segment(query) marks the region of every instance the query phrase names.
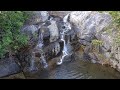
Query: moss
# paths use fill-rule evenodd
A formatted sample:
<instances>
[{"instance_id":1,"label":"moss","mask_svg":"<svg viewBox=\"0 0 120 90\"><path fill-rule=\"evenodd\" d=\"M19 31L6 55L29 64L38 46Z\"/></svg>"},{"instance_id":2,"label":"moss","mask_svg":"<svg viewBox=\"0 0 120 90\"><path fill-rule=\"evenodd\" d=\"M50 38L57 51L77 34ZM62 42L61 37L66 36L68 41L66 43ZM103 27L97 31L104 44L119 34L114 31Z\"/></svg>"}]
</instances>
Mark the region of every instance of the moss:
<instances>
[{"instance_id":1,"label":"moss","mask_svg":"<svg viewBox=\"0 0 120 90\"><path fill-rule=\"evenodd\" d=\"M92 45L96 46L100 46L104 44L103 43L101 40L94 39L93 41L92 39Z\"/></svg>"}]
</instances>

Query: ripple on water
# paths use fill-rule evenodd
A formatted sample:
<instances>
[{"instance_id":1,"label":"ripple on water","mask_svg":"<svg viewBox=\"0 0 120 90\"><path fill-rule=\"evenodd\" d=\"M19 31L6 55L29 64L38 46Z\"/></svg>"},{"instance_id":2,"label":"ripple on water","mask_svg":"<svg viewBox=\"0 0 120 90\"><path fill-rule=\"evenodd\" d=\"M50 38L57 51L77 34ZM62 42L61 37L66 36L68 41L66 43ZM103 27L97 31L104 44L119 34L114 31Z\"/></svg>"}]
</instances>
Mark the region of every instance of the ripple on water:
<instances>
[{"instance_id":1,"label":"ripple on water","mask_svg":"<svg viewBox=\"0 0 120 90\"><path fill-rule=\"evenodd\" d=\"M34 78L37 78L52 79L120 79L120 73L112 68L110 67L103 66L98 64L93 64L89 62L81 60L82 59L77 58L77 60L71 62L63 63L62 65L58 66L51 70L44 72L39 73L41 74L35 75L38 76ZM32 77L34 77L33 75Z\"/></svg>"}]
</instances>

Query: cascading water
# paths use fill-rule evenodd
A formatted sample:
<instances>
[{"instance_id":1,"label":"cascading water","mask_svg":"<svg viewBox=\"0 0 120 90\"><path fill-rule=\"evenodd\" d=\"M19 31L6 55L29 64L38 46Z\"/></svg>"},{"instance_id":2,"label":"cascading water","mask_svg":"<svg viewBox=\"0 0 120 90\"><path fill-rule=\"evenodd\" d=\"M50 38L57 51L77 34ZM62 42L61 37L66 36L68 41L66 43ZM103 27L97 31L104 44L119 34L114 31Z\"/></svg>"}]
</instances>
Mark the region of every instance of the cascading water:
<instances>
[{"instance_id":1,"label":"cascading water","mask_svg":"<svg viewBox=\"0 0 120 90\"><path fill-rule=\"evenodd\" d=\"M62 53L63 53L62 57L58 63L57 61L57 65L58 65L62 64L63 60L65 57L66 56L68 55L67 50L66 42L64 38L65 36L64 32L65 34L64 30L62 34L61 32L61 41L63 41L64 45Z\"/></svg>"},{"instance_id":2,"label":"cascading water","mask_svg":"<svg viewBox=\"0 0 120 90\"><path fill-rule=\"evenodd\" d=\"M48 66L47 62L46 61L45 57L42 52L41 57L41 63L42 63L44 68L47 68Z\"/></svg>"},{"instance_id":3,"label":"cascading water","mask_svg":"<svg viewBox=\"0 0 120 90\"><path fill-rule=\"evenodd\" d=\"M38 42L38 46L41 50L43 46L43 37L42 33L40 33Z\"/></svg>"},{"instance_id":4,"label":"cascading water","mask_svg":"<svg viewBox=\"0 0 120 90\"><path fill-rule=\"evenodd\" d=\"M43 40L43 35L42 31L40 31L38 41L37 47L35 48L39 49L39 51L41 55L40 60L41 65L42 64L45 69L46 67L47 69L48 65L45 58L43 48L44 45ZM33 60L31 63L34 62ZM31 65L33 65L32 63Z\"/></svg>"},{"instance_id":5,"label":"cascading water","mask_svg":"<svg viewBox=\"0 0 120 90\"><path fill-rule=\"evenodd\" d=\"M31 71L35 71L39 69L36 67L35 66L35 56L34 58L35 53L33 53L30 64L30 68L28 69Z\"/></svg>"},{"instance_id":6,"label":"cascading water","mask_svg":"<svg viewBox=\"0 0 120 90\"><path fill-rule=\"evenodd\" d=\"M43 36L42 31L39 36L38 45L39 49L40 47L41 54L40 61L44 67L45 68L49 67L48 66L48 65L45 58L43 50L43 44L44 46L43 41Z\"/></svg>"},{"instance_id":7,"label":"cascading water","mask_svg":"<svg viewBox=\"0 0 120 90\"><path fill-rule=\"evenodd\" d=\"M71 29L70 23L68 23L69 15L69 14L63 18L64 26L63 31L62 29L62 33L60 33L61 35L61 42L62 40L64 44L63 47L63 51L62 52L63 54L60 60L60 61L57 62L57 66L58 65L62 64L64 58L68 55L69 55L68 52L68 50L65 38L65 33Z\"/></svg>"}]
</instances>

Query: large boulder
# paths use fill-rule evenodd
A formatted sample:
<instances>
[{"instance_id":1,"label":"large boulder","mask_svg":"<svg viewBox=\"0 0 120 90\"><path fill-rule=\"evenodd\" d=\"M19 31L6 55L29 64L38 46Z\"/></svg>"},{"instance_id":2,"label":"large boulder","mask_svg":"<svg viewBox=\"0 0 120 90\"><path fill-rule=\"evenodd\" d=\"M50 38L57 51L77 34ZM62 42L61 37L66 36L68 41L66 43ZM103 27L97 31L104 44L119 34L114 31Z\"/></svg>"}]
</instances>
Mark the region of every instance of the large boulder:
<instances>
[{"instance_id":1,"label":"large boulder","mask_svg":"<svg viewBox=\"0 0 120 90\"><path fill-rule=\"evenodd\" d=\"M39 30L38 36L39 36L38 40L38 44L42 43L45 47L46 46L49 45L50 41L50 31L48 27L44 26L42 26ZM42 34L42 38L41 36ZM40 39L40 37L41 37L41 38Z\"/></svg>"},{"instance_id":2,"label":"large boulder","mask_svg":"<svg viewBox=\"0 0 120 90\"><path fill-rule=\"evenodd\" d=\"M101 36L97 38L103 42L104 49L105 48L108 52L110 50L113 43L113 37L112 37L108 34L105 32L101 33Z\"/></svg>"},{"instance_id":3,"label":"large boulder","mask_svg":"<svg viewBox=\"0 0 120 90\"><path fill-rule=\"evenodd\" d=\"M21 32L22 33L27 36L29 37L29 45L33 46L37 43L38 39L38 28L34 25L26 25L22 27Z\"/></svg>"},{"instance_id":4,"label":"large boulder","mask_svg":"<svg viewBox=\"0 0 120 90\"><path fill-rule=\"evenodd\" d=\"M82 55L89 58L85 58L90 60L94 63L108 64L119 71L120 71L120 50L119 43L117 43L116 44L115 39L118 34L118 30L115 30L115 29L112 24L112 17L107 13L101 13L93 11L76 11L71 13L70 14L70 23L71 23L75 26L73 27L77 27L78 34L80 41L81 44L85 45L84 51L84 55ZM102 45L99 45L97 46L93 44L91 46L91 42L94 38L95 39L102 41Z\"/></svg>"},{"instance_id":5,"label":"large boulder","mask_svg":"<svg viewBox=\"0 0 120 90\"><path fill-rule=\"evenodd\" d=\"M86 40L84 41L90 42L93 38L94 40L94 37L95 35L103 30L104 30L104 28L108 26L111 22L111 20L112 20L110 15L106 13L102 14L104 13L101 13L93 11L94 12L90 11L75 11L71 13L70 14L70 22L75 25L75 26L79 28L79 36L81 40Z\"/></svg>"},{"instance_id":6,"label":"large boulder","mask_svg":"<svg viewBox=\"0 0 120 90\"><path fill-rule=\"evenodd\" d=\"M59 32L56 21L52 20L51 23L52 24L48 26L50 33L50 42L52 42L56 41L59 37Z\"/></svg>"},{"instance_id":7,"label":"large boulder","mask_svg":"<svg viewBox=\"0 0 120 90\"><path fill-rule=\"evenodd\" d=\"M1 59L0 62L0 77L3 77L8 76L13 74L18 73L21 71L21 68L18 63L15 62L16 60L8 58L3 59L5 60Z\"/></svg>"},{"instance_id":8,"label":"large boulder","mask_svg":"<svg viewBox=\"0 0 120 90\"><path fill-rule=\"evenodd\" d=\"M63 18L68 14L72 12L73 11L48 11L50 15L58 16L62 18Z\"/></svg>"},{"instance_id":9,"label":"large boulder","mask_svg":"<svg viewBox=\"0 0 120 90\"><path fill-rule=\"evenodd\" d=\"M40 23L42 23L48 20L49 16L49 13L46 11L27 11L26 13L30 16L26 22L26 24L33 25Z\"/></svg>"}]
</instances>

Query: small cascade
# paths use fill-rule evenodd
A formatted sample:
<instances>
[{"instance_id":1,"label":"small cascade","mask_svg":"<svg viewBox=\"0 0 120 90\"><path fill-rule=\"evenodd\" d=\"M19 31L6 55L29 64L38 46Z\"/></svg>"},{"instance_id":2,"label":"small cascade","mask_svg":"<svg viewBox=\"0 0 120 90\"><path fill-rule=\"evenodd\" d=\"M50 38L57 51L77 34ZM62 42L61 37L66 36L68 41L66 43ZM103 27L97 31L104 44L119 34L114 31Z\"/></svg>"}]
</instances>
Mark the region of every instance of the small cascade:
<instances>
[{"instance_id":1,"label":"small cascade","mask_svg":"<svg viewBox=\"0 0 120 90\"><path fill-rule=\"evenodd\" d=\"M42 33L40 33L38 43L38 47L41 49L42 48L44 44L43 43L43 37Z\"/></svg>"},{"instance_id":2,"label":"small cascade","mask_svg":"<svg viewBox=\"0 0 120 90\"><path fill-rule=\"evenodd\" d=\"M41 55L41 63L45 69L46 67L47 69L48 65L46 61L45 57L42 53Z\"/></svg>"},{"instance_id":3,"label":"small cascade","mask_svg":"<svg viewBox=\"0 0 120 90\"><path fill-rule=\"evenodd\" d=\"M64 58L68 55L69 55L68 50L67 44L65 38L65 33L67 33L70 29L71 31L71 27L69 21L68 23L69 15L68 15L64 17L63 20L64 24L63 29L61 34L60 32L61 36L61 42L62 40L64 44L63 47L63 51L62 52L63 54L60 60L60 61L57 62L57 65L61 65L63 61Z\"/></svg>"},{"instance_id":4,"label":"small cascade","mask_svg":"<svg viewBox=\"0 0 120 90\"><path fill-rule=\"evenodd\" d=\"M40 55L41 54L40 58L40 62L43 66L45 68L49 67L48 66L47 62L46 61L43 49L44 44L43 39L43 31L41 30L39 34L38 41L38 43L36 47L36 50L39 50ZM33 66L32 63L31 65ZM32 62L34 62L33 60Z\"/></svg>"},{"instance_id":5,"label":"small cascade","mask_svg":"<svg viewBox=\"0 0 120 90\"><path fill-rule=\"evenodd\" d=\"M29 69L31 71L35 71L39 69L35 66L35 58L36 57L32 56ZM32 54L35 55L35 53Z\"/></svg>"},{"instance_id":6,"label":"small cascade","mask_svg":"<svg viewBox=\"0 0 120 90\"><path fill-rule=\"evenodd\" d=\"M43 50L43 45L44 47L43 41L43 37L42 30L39 36L38 45L38 46L41 52L41 53L40 61L45 69L46 67L47 69L48 65L45 58Z\"/></svg>"},{"instance_id":7,"label":"small cascade","mask_svg":"<svg viewBox=\"0 0 120 90\"><path fill-rule=\"evenodd\" d=\"M68 55L66 42L65 39L65 32L64 30L61 34L61 41L63 41L64 45L62 53L63 53L62 57L58 63L57 61L57 65L58 65L62 64L63 60L65 57L66 56Z\"/></svg>"}]
</instances>

